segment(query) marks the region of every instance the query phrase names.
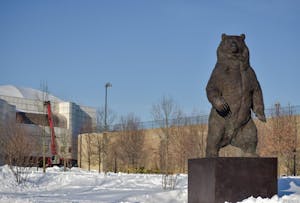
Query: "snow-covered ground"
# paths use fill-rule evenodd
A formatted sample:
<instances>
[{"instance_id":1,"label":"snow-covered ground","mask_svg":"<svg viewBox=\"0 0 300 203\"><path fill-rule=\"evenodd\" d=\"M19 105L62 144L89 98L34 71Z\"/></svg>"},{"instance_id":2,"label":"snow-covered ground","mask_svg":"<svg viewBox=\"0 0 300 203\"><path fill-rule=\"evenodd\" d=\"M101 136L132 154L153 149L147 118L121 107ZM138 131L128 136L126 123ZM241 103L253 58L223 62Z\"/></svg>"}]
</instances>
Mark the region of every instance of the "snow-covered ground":
<instances>
[{"instance_id":1,"label":"snow-covered ground","mask_svg":"<svg viewBox=\"0 0 300 203\"><path fill-rule=\"evenodd\" d=\"M24 185L16 185L16 184L8 166L0 167L0 202L106 202L104 203L130 202L187 202L187 175L179 175L177 178L177 189L170 191L164 191L161 186L161 175L141 174L130 174L116 173L99 174L96 172L89 172L77 168L73 168L65 173L59 167L48 168L46 173L44 175L41 170L38 171L34 170L29 174L27 183Z\"/></svg>"},{"instance_id":2,"label":"snow-covered ground","mask_svg":"<svg viewBox=\"0 0 300 203\"><path fill-rule=\"evenodd\" d=\"M132 203L144 202L159 203L182 203L187 202L187 175L182 174L177 176L177 183L174 190L163 190L161 184L162 176L153 174L132 174L116 173L99 174L96 172L90 172L75 168L64 173L59 167L48 168L44 175L41 170L32 169L28 176L28 180L26 184L17 185L11 172L7 165L0 168L0 202L75 202L86 202L121 203L129 202ZM279 180L279 186L280 190L279 195L284 197L275 196L271 199L266 199L250 197L242 202L245 203L273 203L277 202L286 203L300 203L300 177L296 178L283 178Z\"/></svg>"}]
</instances>

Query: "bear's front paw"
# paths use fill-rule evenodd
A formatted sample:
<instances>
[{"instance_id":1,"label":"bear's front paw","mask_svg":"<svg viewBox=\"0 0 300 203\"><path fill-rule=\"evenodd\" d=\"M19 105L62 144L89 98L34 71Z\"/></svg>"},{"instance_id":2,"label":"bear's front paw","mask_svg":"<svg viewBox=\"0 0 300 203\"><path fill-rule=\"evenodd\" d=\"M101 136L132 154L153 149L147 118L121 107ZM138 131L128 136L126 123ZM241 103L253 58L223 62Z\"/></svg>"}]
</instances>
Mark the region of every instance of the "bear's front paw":
<instances>
[{"instance_id":1,"label":"bear's front paw","mask_svg":"<svg viewBox=\"0 0 300 203\"><path fill-rule=\"evenodd\" d=\"M225 98L220 98L216 100L215 103L215 107L219 115L220 115L225 118L230 117L231 113L231 112L230 108L228 104L224 99Z\"/></svg>"}]
</instances>

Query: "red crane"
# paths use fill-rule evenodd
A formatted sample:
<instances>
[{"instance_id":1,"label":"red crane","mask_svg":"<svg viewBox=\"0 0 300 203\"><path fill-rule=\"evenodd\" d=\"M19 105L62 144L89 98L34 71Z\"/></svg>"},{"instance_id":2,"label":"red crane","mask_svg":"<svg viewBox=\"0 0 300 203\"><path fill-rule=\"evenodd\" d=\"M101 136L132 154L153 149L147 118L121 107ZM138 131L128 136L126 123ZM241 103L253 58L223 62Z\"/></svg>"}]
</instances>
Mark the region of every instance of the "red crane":
<instances>
[{"instance_id":1,"label":"red crane","mask_svg":"<svg viewBox=\"0 0 300 203\"><path fill-rule=\"evenodd\" d=\"M54 129L54 125L52 115L51 106L50 101L45 101L44 104L47 108L47 116L50 129L51 135L51 143L50 147L52 156L52 159L48 160L48 164L50 165L59 164L59 160L57 156L56 143L55 137L56 138Z\"/></svg>"}]
</instances>

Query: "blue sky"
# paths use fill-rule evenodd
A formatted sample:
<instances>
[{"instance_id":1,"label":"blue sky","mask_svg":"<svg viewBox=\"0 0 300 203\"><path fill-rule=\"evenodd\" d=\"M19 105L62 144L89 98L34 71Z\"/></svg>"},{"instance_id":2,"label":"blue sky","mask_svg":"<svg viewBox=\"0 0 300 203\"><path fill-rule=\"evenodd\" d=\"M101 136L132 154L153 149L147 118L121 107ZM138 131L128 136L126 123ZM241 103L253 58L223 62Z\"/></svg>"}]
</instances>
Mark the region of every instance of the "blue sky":
<instances>
[{"instance_id":1,"label":"blue sky","mask_svg":"<svg viewBox=\"0 0 300 203\"><path fill-rule=\"evenodd\" d=\"M141 117L144 121L151 120L151 106L159 101L163 95L170 95L188 115L195 109L203 113L209 113L210 105L206 97L205 87L216 62L216 49L220 41L222 33L238 35L242 33L246 33L246 42L250 50L250 61L262 86L266 108L271 107L276 101L284 105L300 105L300 82L299 50L300 44L300 1L250 0L203 1L189 0L185 1L127 0L94 1L68 0L19 1L0 0L0 85L8 84L39 89L41 82L47 81L50 93L65 100L73 101L83 105L97 107L104 106L105 83L109 81L113 86L109 90L109 107L120 115L132 112Z\"/></svg>"}]
</instances>

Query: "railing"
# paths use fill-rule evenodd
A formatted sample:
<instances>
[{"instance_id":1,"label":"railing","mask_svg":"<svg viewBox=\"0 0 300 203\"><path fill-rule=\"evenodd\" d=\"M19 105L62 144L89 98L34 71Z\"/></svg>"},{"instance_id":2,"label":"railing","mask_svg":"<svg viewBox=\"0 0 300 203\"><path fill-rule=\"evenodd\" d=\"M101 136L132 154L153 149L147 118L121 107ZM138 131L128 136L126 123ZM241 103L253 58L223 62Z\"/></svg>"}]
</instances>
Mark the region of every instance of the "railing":
<instances>
[{"instance_id":1,"label":"railing","mask_svg":"<svg viewBox=\"0 0 300 203\"><path fill-rule=\"evenodd\" d=\"M198 115L200 116L183 117L179 118L171 119L168 121L170 126L182 126L189 125L206 124L208 123L208 119L209 115ZM286 106L282 107L278 104L275 104L275 107L265 109L265 113L267 118L269 118L278 115L300 115L300 105L294 106ZM152 129L164 127L166 122L163 120L156 120L158 121L152 120L154 121L150 121L142 122L138 123L141 129ZM119 131L121 128L121 124L114 124L116 125L111 125L109 126L109 130L114 131Z\"/></svg>"}]
</instances>

